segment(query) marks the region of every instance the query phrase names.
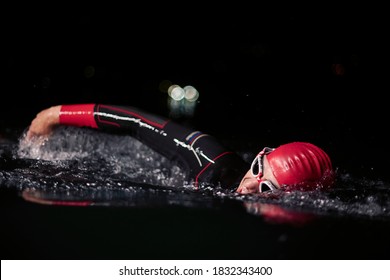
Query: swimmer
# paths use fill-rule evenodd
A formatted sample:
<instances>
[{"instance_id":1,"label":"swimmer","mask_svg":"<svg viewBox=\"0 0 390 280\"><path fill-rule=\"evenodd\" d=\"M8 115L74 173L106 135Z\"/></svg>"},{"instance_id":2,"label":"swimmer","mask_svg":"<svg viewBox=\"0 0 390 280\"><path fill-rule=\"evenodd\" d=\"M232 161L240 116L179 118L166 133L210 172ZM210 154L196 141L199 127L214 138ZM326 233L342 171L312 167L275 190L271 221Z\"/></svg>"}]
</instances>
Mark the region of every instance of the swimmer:
<instances>
[{"instance_id":1,"label":"swimmer","mask_svg":"<svg viewBox=\"0 0 390 280\"><path fill-rule=\"evenodd\" d=\"M335 173L330 159L326 152L316 145L305 142L291 142L275 148L264 148L259 152L250 165L235 153L225 148L212 136L182 125L166 118L149 113L135 107L99 104L70 104L53 106L39 112L32 121L25 135L27 141L37 138L46 138L60 125L92 128L114 133L124 133L134 137L170 160L178 163L188 174L189 178L197 186L210 183L241 194L270 192L276 190L311 190L319 188L328 188L333 185Z\"/></svg>"}]
</instances>

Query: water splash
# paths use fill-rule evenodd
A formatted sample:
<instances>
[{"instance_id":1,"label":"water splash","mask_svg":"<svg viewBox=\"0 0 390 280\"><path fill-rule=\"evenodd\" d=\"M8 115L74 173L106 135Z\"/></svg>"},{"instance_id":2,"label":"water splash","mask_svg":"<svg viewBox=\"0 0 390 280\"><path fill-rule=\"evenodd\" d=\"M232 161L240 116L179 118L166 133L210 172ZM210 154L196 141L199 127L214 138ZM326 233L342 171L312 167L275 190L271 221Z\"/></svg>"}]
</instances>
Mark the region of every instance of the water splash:
<instances>
[{"instance_id":1,"label":"water splash","mask_svg":"<svg viewBox=\"0 0 390 280\"><path fill-rule=\"evenodd\" d=\"M107 181L111 178L126 180L130 180L137 183L144 183L153 185L170 186L181 186L190 184L185 181L186 176L185 172L176 165L172 163L134 138L126 135L115 135L87 129L80 129L72 127L59 127L47 140L37 139L30 141L25 141L23 136L20 138L16 154L18 158L36 160L36 164L56 164L52 167L59 167L63 169L67 169L72 168L80 177L89 178L93 175L97 182L102 181Z\"/></svg>"},{"instance_id":2,"label":"water splash","mask_svg":"<svg viewBox=\"0 0 390 280\"><path fill-rule=\"evenodd\" d=\"M339 173L336 187L328 191L292 192L277 191L270 194L243 195L229 192L213 185L203 185L198 191L193 187L192 182L187 182L185 172L176 165L130 136L108 134L94 130L69 127L59 127L48 140L25 141L22 136L17 143L4 142L0 147L0 187L10 187L19 189L33 199L52 199L59 198L91 200L96 204L135 206L146 205L151 207L159 205L180 205L190 207L215 207L226 201L234 201L242 203L250 214L271 214L290 219L291 215L279 215L286 211L290 213L308 214L319 216L345 217L390 220L390 183L380 180L371 180L363 178L354 178L346 173ZM248 151L238 151L242 155L248 155Z\"/></svg>"}]
</instances>

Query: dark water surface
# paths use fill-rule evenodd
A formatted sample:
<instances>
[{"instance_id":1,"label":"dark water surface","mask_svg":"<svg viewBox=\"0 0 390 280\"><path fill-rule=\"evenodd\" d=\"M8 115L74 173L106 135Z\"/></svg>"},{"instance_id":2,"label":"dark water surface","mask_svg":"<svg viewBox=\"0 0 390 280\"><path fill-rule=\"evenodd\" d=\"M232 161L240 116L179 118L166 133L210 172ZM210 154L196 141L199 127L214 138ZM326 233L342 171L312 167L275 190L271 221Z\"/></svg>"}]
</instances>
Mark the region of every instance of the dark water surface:
<instances>
[{"instance_id":1,"label":"dark water surface","mask_svg":"<svg viewBox=\"0 0 390 280\"><path fill-rule=\"evenodd\" d=\"M268 196L231 194L214 186L207 186L197 189L184 180L184 174L179 168L131 137L68 127L58 129L51 138L42 145L35 143L26 144L17 137L2 140L0 150L0 183L3 237L1 254L3 258L108 258L143 259L164 258L183 259L211 258L226 259L265 258L312 259L377 259L388 258L390 225L390 185L387 181L356 178L339 170L337 187L328 192L307 192L277 193ZM238 150L245 159L253 156L250 150Z\"/></svg>"}]
</instances>

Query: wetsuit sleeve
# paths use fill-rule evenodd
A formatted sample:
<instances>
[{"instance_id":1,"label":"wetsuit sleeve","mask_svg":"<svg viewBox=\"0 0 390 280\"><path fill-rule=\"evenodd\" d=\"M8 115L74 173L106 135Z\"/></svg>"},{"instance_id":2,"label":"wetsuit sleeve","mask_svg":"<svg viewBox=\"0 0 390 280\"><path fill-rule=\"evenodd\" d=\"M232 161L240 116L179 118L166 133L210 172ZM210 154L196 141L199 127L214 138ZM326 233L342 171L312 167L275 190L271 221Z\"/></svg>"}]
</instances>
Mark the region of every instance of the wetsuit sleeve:
<instances>
[{"instance_id":1,"label":"wetsuit sleeve","mask_svg":"<svg viewBox=\"0 0 390 280\"><path fill-rule=\"evenodd\" d=\"M60 124L64 125L75 126L83 127L83 126L87 127L98 128L94 118L94 110L95 104L77 104L75 105L62 105L61 107L60 114L59 118Z\"/></svg>"},{"instance_id":2,"label":"wetsuit sleeve","mask_svg":"<svg viewBox=\"0 0 390 280\"><path fill-rule=\"evenodd\" d=\"M98 104L81 104L79 105L63 105L60 114L60 124L76 126L85 126L113 132L129 134L142 142L172 161L176 162L187 171L196 184L203 183L220 183L230 188L236 188L242 176L246 171L246 167L241 158L218 143L215 138L209 135L182 125L175 122L167 118L148 113L135 107Z\"/></svg>"}]
</instances>

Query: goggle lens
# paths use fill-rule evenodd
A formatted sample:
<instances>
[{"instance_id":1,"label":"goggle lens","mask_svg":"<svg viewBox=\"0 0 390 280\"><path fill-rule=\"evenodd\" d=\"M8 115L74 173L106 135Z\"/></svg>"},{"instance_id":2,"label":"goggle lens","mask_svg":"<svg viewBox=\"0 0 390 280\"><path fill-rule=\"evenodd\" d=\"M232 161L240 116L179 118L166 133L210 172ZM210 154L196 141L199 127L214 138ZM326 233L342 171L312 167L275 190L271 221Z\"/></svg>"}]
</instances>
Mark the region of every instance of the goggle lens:
<instances>
[{"instance_id":1,"label":"goggle lens","mask_svg":"<svg viewBox=\"0 0 390 280\"><path fill-rule=\"evenodd\" d=\"M260 178L262 175L262 164L263 156L259 154L259 155L255 156L257 157L253 160L251 167L251 172L253 176L257 178L260 174Z\"/></svg>"},{"instance_id":2,"label":"goggle lens","mask_svg":"<svg viewBox=\"0 0 390 280\"><path fill-rule=\"evenodd\" d=\"M277 189L270 181L266 180L262 181L260 181L259 186L259 192L262 193L272 191L276 189Z\"/></svg>"}]
</instances>

